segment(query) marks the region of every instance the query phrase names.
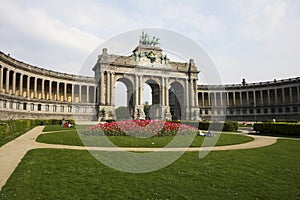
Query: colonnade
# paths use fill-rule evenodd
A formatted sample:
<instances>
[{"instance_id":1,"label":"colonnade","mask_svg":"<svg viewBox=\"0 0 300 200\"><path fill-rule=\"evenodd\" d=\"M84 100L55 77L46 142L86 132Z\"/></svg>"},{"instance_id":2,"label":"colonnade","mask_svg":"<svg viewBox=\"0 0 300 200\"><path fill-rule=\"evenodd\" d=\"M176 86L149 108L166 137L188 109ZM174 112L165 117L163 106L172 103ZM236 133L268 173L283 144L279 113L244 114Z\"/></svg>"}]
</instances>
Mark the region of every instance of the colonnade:
<instances>
[{"instance_id":1,"label":"colonnade","mask_svg":"<svg viewBox=\"0 0 300 200\"><path fill-rule=\"evenodd\" d=\"M18 96L23 98L32 99L45 100L66 102L79 103L96 103L96 88L95 84L91 83L85 83L80 81L70 80L65 80L57 78L50 78L46 76L39 76L35 74L28 74L16 71L7 67L0 66L0 93Z\"/></svg>"},{"instance_id":2,"label":"colonnade","mask_svg":"<svg viewBox=\"0 0 300 200\"><path fill-rule=\"evenodd\" d=\"M199 86L198 91L198 102L200 110L200 114L203 116L210 116L211 114L220 115L236 115L240 116L245 115L256 115L293 114L293 113L298 114L300 110L300 85L299 78L294 79L283 80L278 84L274 83L272 84L252 84L252 87L245 87L238 85L234 87L224 87L223 90L218 90L217 87L210 87L213 89L208 89L208 87L203 86Z\"/></svg>"}]
</instances>

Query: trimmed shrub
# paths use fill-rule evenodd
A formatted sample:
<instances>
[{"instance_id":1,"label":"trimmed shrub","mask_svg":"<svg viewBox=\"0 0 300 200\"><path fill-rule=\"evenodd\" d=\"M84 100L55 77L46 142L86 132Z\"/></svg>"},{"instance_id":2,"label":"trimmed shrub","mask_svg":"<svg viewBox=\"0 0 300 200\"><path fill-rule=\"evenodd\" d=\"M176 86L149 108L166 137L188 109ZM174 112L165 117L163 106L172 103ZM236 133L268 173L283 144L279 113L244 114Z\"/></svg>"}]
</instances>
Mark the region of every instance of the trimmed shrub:
<instances>
[{"instance_id":1,"label":"trimmed shrub","mask_svg":"<svg viewBox=\"0 0 300 200\"><path fill-rule=\"evenodd\" d=\"M236 122L231 121L227 121L223 123L221 122L200 122L198 128L198 129L203 130L209 130L207 129L216 130L220 130L223 125L222 131L229 131L234 132L238 130L238 123Z\"/></svg>"},{"instance_id":2,"label":"trimmed shrub","mask_svg":"<svg viewBox=\"0 0 300 200\"><path fill-rule=\"evenodd\" d=\"M4 121L0 122L0 138L2 138L12 133L23 131L24 129L28 129L39 125L59 125L61 124L61 120L53 119L46 119L44 120L40 119L23 119L19 120L12 120ZM70 119L72 120L67 120L73 124L75 124L74 120Z\"/></svg>"},{"instance_id":3,"label":"trimmed shrub","mask_svg":"<svg viewBox=\"0 0 300 200\"><path fill-rule=\"evenodd\" d=\"M259 132L259 134L277 135L296 136L300 136L300 125L299 123L295 123L277 122L266 122L264 123L255 123L253 129L254 131Z\"/></svg>"}]
</instances>

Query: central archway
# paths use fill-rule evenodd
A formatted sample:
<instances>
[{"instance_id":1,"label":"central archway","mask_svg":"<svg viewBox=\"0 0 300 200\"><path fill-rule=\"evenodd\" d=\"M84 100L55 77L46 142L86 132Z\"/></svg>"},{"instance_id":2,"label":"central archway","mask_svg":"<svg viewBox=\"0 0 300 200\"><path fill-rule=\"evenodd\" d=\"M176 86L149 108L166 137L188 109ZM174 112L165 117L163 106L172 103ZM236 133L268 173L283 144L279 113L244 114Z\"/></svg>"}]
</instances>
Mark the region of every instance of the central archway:
<instances>
[{"instance_id":1,"label":"central archway","mask_svg":"<svg viewBox=\"0 0 300 200\"><path fill-rule=\"evenodd\" d=\"M169 93L169 101L170 111L172 118L172 120L181 120L183 119L184 109L184 89L182 85L178 82L176 81L170 84Z\"/></svg>"},{"instance_id":2,"label":"central archway","mask_svg":"<svg viewBox=\"0 0 300 200\"><path fill-rule=\"evenodd\" d=\"M160 119L161 117L161 101L160 103L161 98L160 89L160 85L155 81L151 79L145 82L145 84L149 85L151 89L151 98L152 104L149 110L145 111L146 120L147 119Z\"/></svg>"}]
</instances>

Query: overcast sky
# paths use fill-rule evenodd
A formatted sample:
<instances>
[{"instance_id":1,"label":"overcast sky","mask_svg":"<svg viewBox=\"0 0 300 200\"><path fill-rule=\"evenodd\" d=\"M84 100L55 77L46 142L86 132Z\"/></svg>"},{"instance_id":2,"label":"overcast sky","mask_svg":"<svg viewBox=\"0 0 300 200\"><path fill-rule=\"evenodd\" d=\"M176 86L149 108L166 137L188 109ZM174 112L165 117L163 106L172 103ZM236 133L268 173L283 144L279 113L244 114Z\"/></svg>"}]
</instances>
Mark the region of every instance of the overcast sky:
<instances>
[{"instance_id":1,"label":"overcast sky","mask_svg":"<svg viewBox=\"0 0 300 200\"><path fill-rule=\"evenodd\" d=\"M136 29L149 28L163 28L178 32L188 37L200 45L212 59L218 70L224 83L240 83L242 78L246 78L246 82L254 82L294 77L300 76L300 0L226 0L222 1L216 0L190 0L178 1L174 0L166 1L161 0L133 1L104 1L88 0L84 1L74 0L65 1L57 0L40 1L20 0L0 0L0 52L9 53L13 57L30 64L45 68L68 73L76 73L80 68L90 53L102 42L121 33Z\"/></svg>"}]
</instances>

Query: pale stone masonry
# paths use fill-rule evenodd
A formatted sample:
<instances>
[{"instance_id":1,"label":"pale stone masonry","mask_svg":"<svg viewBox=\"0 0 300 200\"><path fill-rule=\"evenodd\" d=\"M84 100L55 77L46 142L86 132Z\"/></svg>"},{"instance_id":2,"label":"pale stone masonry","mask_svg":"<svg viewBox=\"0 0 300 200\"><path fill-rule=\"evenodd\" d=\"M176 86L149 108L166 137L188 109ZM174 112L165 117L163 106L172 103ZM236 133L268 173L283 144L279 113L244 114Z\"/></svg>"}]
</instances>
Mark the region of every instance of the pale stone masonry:
<instances>
[{"instance_id":1,"label":"pale stone masonry","mask_svg":"<svg viewBox=\"0 0 300 200\"><path fill-rule=\"evenodd\" d=\"M226 119L243 121L276 120L300 120L300 78L295 78L257 83L246 83L230 85L197 85L199 72L192 58L188 63L176 62L170 60L160 47L140 44L135 48L130 56L111 55L105 48L94 65L90 67L95 73L94 77L81 76L57 72L26 64L0 52L0 120L31 118L49 119L74 118L82 120L102 120L115 118L115 86L118 81L124 83L127 88L127 102L130 117L136 119L142 119L146 118L143 108L143 86L145 82L152 88L152 102L151 117L157 119L173 119L190 120L209 119L213 116L215 120L226 115Z\"/></svg>"}]
</instances>

